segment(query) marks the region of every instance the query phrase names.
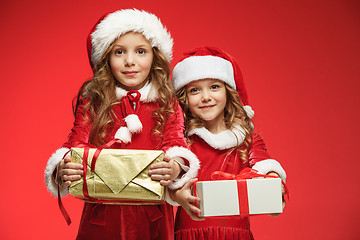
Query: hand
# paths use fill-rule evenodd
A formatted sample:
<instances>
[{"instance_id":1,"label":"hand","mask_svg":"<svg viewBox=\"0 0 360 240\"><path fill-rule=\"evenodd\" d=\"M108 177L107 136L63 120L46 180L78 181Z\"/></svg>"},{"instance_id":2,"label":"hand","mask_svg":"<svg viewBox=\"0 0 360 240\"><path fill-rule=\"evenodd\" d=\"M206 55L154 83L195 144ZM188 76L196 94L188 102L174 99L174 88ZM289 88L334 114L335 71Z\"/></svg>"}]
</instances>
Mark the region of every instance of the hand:
<instances>
[{"instance_id":1,"label":"hand","mask_svg":"<svg viewBox=\"0 0 360 240\"><path fill-rule=\"evenodd\" d=\"M201 212L201 210L192 203L199 203L201 198L197 197L196 197L191 194L191 188L196 180L198 179L195 179L197 178L189 180L181 189L174 190L170 190L169 192L171 196L175 201L179 203L181 207L185 210L192 220L199 221L206 219L198 216Z\"/></svg>"},{"instance_id":2,"label":"hand","mask_svg":"<svg viewBox=\"0 0 360 240\"><path fill-rule=\"evenodd\" d=\"M83 175L83 166L80 164L71 162L71 158L68 156L61 160L57 167L60 180L59 184L62 186L70 186L72 181L80 180Z\"/></svg>"},{"instance_id":3,"label":"hand","mask_svg":"<svg viewBox=\"0 0 360 240\"><path fill-rule=\"evenodd\" d=\"M175 161L166 156L165 156L163 162L152 164L150 167L149 174L153 180L161 181L160 182L160 184L164 186L168 186L180 173L181 172L181 168L179 164Z\"/></svg>"},{"instance_id":4,"label":"hand","mask_svg":"<svg viewBox=\"0 0 360 240\"><path fill-rule=\"evenodd\" d=\"M286 193L284 186L282 184L282 209L284 209L286 205L285 197L284 197ZM267 174L265 175L274 176L280 178L280 176L275 172L270 172ZM270 216L275 217L281 214L279 213L275 213L273 214L269 214Z\"/></svg>"}]
</instances>

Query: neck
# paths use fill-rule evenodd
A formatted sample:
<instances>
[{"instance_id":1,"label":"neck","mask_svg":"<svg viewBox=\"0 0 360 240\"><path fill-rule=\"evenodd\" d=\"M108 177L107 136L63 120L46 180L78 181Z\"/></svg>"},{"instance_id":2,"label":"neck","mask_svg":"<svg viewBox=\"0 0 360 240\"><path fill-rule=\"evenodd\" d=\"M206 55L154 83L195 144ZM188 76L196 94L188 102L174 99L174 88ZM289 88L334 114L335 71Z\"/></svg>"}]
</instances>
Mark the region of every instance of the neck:
<instances>
[{"instance_id":1,"label":"neck","mask_svg":"<svg viewBox=\"0 0 360 240\"><path fill-rule=\"evenodd\" d=\"M226 127L224 118L220 119L222 120L214 120L206 122L205 128L210 132L214 134L220 133L221 132L227 129Z\"/></svg>"}]
</instances>

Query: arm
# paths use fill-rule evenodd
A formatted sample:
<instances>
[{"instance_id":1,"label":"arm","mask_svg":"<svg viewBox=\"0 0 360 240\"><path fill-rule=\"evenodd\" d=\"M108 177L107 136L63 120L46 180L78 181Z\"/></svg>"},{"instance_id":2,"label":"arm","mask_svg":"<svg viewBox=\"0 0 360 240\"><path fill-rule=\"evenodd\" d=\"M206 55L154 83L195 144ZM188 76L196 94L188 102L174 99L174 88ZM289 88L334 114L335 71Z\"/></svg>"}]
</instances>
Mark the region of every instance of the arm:
<instances>
[{"instance_id":1,"label":"arm","mask_svg":"<svg viewBox=\"0 0 360 240\"><path fill-rule=\"evenodd\" d=\"M286 179L286 173L284 169L282 167L279 162L271 158L267 151L265 144L263 140L258 134L254 133L253 136L253 142L252 147L249 154L249 161L250 167L251 167L256 170L261 174L265 175L271 172L273 172L277 174L285 183Z\"/></svg>"},{"instance_id":2,"label":"arm","mask_svg":"<svg viewBox=\"0 0 360 240\"><path fill-rule=\"evenodd\" d=\"M68 194L67 186L71 184L68 183L72 181L79 178L82 174L82 166L77 164L69 164L70 159L69 152L71 146L77 142L88 142L91 125L87 119L91 119L88 113L85 114L84 106L87 102L84 99L79 106L75 119L74 125L66 143L63 144L61 148L57 149L53 155L49 159L45 171L45 182L49 191L55 196L57 196L57 172L60 176L60 195L64 196ZM64 159L64 157L67 152L67 155ZM65 179L66 184L63 184Z\"/></svg>"},{"instance_id":3,"label":"arm","mask_svg":"<svg viewBox=\"0 0 360 240\"><path fill-rule=\"evenodd\" d=\"M251 150L250 151L250 165L253 169L257 170L261 174L278 177L282 179L285 183L286 179L286 175L285 171L282 167L279 162L271 158L267 151L265 144L263 140L259 135L255 134L253 136L253 145ZM283 203L283 210L286 204L284 197L285 193L286 194L285 190L283 185L282 187ZM277 216L280 214L273 214L269 216Z\"/></svg>"},{"instance_id":4,"label":"arm","mask_svg":"<svg viewBox=\"0 0 360 240\"><path fill-rule=\"evenodd\" d=\"M201 210L193 203L198 203L200 202L200 198L192 195L192 190L191 188L193 185L197 180L196 178L188 181L182 188L174 190L170 190L170 195L174 201L175 200L178 204L179 203L181 207L185 210L192 220L196 220L197 221L206 219L197 216L201 213Z\"/></svg>"},{"instance_id":5,"label":"arm","mask_svg":"<svg viewBox=\"0 0 360 240\"><path fill-rule=\"evenodd\" d=\"M197 176L197 173L200 166L198 158L189 149L183 133L184 131L184 122L182 110L178 103L177 103L175 111L166 121L163 137L162 149L165 153L165 162L152 165L150 174L153 179L162 181L163 185L167 186L171 189L175 189L180 188L191 179ZM177 204L169 198L166 199L170 204Z\"/></svg>"}]
</instances>

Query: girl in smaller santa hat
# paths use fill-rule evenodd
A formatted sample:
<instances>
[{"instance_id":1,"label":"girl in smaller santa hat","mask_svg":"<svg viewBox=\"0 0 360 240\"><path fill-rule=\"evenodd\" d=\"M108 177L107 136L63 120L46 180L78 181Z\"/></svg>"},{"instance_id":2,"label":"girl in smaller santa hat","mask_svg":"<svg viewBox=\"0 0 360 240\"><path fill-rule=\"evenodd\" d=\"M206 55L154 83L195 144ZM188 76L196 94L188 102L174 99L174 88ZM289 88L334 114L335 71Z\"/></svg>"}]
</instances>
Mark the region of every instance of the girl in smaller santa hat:
<instances>
[{"instance_id":1,"label":"girl in smaller santa hat","mask_svg":"<svg viewBox=\"0 0 360 240\"><path fill-rule=\"evenodd\" d=\"M137 149L150 150L159 149L164 151L166 161L152 165L149 173L152 179L171 189L182 187L188 180L196 176L199 165L197 157L189 150L184 134L184 122L182 110L177 101L170 79L170 69L169 64L172 57L172 51L173 41L170 34L157 17L150 13L133 9L126 9L107 14L98 21L92 30L88 38L88 55L94 74L91 80L84 83L78 95L74 113L75 117L75 122L67 141L49 158L45 173L45 180L49 191L56 196L59 185L61 197L68 194L68 187L72 182L81 178L83 174L82 165L72 163L69 156L63 157L68 150L80 143L90 144L97 147L114 139L119 139L111 148L118 149ZM77 239L172 239L174 226L172 207L166 203L158 205L122 205L100 204L85 202ZM170 198L165 199L171 203ZM55 181L60 178L60 182Z\"/></svg>"},{"instance_id":2,"label":"girl in smaller santa hat","mask_svg":"<svg viewBox=\"0 0 360 240\"><path fill-rule=\"evenodd\" d=\"M242 169L249 167L258 170L260 174L276 175L285 181L286 173L278 162L270 157L266 150L265 144L260 136L254 132L254 126L252 122L254 112L248 104L248 100L241 72L237 63L233 57L221 50L213 47L200 47L186 53L184 58L173 69L173 84L185 115L186 136L191 144L190 148L199 158L201 165L197 178L191 180L180 190L171 191L172 198L182 206L178 208L175 223L175 239L193 240L191 239L254 239L250 229L249 217L236 216L203 218L197 217L201 210L192 203L201 201L198 197L194 197L191 193L191 187L196 180L212 180L211 174L216 171L221 171L237 175Z\"/></svg>"}]
</instances>

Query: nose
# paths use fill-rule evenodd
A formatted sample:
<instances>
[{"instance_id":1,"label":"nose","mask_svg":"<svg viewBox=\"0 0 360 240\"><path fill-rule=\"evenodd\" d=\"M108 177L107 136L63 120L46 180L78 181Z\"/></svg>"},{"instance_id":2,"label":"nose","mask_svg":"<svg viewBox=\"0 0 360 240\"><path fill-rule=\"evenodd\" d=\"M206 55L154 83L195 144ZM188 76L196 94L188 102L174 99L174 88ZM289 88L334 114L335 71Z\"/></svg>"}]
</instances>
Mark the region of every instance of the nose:
<instances>
[{"instance_id":1,"label":"nose","mask_svg":"<svg viewBox=\"0 0 360 240\"><path fill-rule=\"evenodd\" d=\"M133 54L131 53L127 53L125 57L124 64L125 66L130 67L128 66L133 66L135 64L135 60Z\"/></svg>"},{"instance_id":2,"label":"nose","mask_svg":"<svg viewBox=\"0 0 360 240\"><path fill-rule=\"evenodd\" d=\"M201 97L202 102L207 102L211 101L211 96L208 91L203 91L202 98Z\"/></svg>"}]
</instances>

